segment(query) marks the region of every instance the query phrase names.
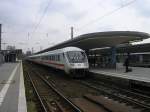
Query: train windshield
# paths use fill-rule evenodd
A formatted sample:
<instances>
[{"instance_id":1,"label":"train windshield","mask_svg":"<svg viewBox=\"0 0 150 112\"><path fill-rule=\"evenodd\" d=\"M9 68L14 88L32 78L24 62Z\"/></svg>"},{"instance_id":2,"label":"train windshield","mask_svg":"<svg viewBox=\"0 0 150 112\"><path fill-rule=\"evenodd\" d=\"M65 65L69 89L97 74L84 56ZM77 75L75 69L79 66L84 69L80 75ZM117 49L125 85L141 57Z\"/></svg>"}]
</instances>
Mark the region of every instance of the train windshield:
<instances>
[{"instance_id":1,"label":"train windshield","mask_svg":"<svg viewBox=\"0 0 150 112\"><path fill-rule=\"evenodd\" d=\"M68 53L67 51L67 56L70 63L82 63L86 61L86 56L84 52L76 51L69 51Z\"/></svg>"}]
</instances>

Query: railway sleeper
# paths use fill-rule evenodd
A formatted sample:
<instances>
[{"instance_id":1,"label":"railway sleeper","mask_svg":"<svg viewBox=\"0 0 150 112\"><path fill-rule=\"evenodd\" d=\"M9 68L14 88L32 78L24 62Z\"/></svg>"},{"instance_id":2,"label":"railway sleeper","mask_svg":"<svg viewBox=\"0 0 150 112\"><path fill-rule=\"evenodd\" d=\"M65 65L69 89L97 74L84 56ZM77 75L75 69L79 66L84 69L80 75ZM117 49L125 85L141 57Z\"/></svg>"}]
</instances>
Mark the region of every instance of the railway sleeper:
<instances>
[{"instance_id":1,"label":"railway sleeper","mask_svg":"<svg viewBox=\"0 0 150 112\"><path fill-rule=\"evenodd\" d=\"M98 96L87 94L89 95L84 95L84 99L85 98L97 104L102 106L107 110L111 112L140 112L140 110L139 109L135 109L130 106L128 106L124 103L120 103L118 102L103 96Z\"/></svg>"}]
</instances>

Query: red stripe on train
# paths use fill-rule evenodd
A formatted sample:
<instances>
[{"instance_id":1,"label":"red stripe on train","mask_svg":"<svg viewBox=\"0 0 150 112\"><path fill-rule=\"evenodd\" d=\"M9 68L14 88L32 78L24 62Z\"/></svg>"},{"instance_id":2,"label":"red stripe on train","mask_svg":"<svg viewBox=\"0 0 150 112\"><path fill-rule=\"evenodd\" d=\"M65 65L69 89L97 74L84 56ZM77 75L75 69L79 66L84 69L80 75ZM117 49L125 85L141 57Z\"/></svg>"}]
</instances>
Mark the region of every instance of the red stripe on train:
<instances>
[{"instance_id":1,"label":"red stripe on train","mask_svg":"<svg viewBox=\"0 0 150 112\"><path fill-rule=\"evenodd\" d=\"M64 64L60 64L49 61L44 61L45 63L52 64L57 66L64 67Z\"/></svg>"}]
</instances>

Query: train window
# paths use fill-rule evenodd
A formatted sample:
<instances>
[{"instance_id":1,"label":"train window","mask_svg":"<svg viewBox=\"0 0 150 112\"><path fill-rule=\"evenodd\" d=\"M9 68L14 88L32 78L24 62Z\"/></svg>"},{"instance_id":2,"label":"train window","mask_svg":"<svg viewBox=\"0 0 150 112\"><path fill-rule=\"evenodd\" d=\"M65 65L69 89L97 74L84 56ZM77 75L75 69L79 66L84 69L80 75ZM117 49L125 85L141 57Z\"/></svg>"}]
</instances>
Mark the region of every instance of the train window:
<instances>
[{"instance_id":1,"label":"train window","mask_svg":"<svg viewBox=\"0 0 150 112\"><path fill-rule=\"evenodd\" d=\"M63 52L62 55L63 53L63 58L65 58L65 56Z\"/></svg>"},{"instance_id":2,"label":"train window","mask_svg":"<svg viewBox=\"0 0 150 112\"><path fill-rule=\"evenodd\" d=\"M54 59L56 62L56 55L54 55Z\"/></svg>"},{"instance_id":3,"label":"train window","mask_svg":"<svg viewBox=\"0 0 150 112\"><path fill-rule=\"evenodd\" d=\"M86 60L86 56L84 52L76 51L69 51L68 53L67 51L67 56L70 63L79 63L87 61Z\"/></svg>"},{"instance_id":4,"label":"train window","mask_svg":"<svg viewBox=\"0 0 150 112\"><path fill-rule=\"evenodd\" d=\"M52 59L54 62L54 56L53 54Z\"/></svg>"},{"instance_id":5,"label":"train window","mask_svg":"<svg viewBox=\"0 0 150 112\"><path fill-rule=\"evenodd\" d=\"M59 61L59 57L58 56L60 55L57 55L57 61Z\"/></svg>"},{"instance_id":6,"label":"train window","mask_svg":"<svg viewBox=\"0 0 150 112\"><path fill-rule=\"evenodd\" d=\"M57 60L57 56L55 54L55 62Z\"/></svg>"},{"instance_id":7,"label":"train window","mask_svg":"<svg viewBox=\"0 0 150 112\"><path fill-rule=\"evenodd\" d=\"M58 61L60 61L60 55L58 53Z\"/></svg>"},{"instance_id":8,"label":"train window","mask_svg":"<svg viewBox=\"0 0 150 112\"><path fill-rule=\"evenodd\" d=\"M56 55L57 58L56 58L58 62L58 55Z\"/></svg>"},{"instance_id":9,"label":"train window","mask_svg":"<svg viewBox=\"0 0 150 112\"><path fill-rule=\"evenodd\" d=\"M57 55L55 55L55 61L57 61Z\"/></svg>"}]
</instances>

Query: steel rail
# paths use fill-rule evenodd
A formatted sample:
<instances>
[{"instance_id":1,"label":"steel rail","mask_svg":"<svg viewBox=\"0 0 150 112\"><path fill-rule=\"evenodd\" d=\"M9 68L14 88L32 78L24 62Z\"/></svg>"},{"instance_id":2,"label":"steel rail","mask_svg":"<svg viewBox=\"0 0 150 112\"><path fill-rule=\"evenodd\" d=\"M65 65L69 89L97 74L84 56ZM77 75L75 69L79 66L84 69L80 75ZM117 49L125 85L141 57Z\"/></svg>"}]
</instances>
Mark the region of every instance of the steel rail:
<instances>
[{"instance_id":1,"label":"steel rail","mask_svg":"<svg viewBox=\"0 0 150 112\"><path fill-rule=\"evenodd\" d=\"M41 76L40 77L39 73L36 72L37 76L39 77L50 87L62 98L67 102L74 108L76 112L84 112L80 109L67 98L52 85L55 85L51 82L52 83L49 82Z\"/></svg>"},{"instance_id":2,"label":"steel rail","mask_svg":"<svg viewBox=\"0 0 150 112\"><path fill-rule=\"evenodd\" d=\"M140 102L134 100L128 97L122 95L116 94L118 95L115 95L101 88L96 87L86 82L82 81L81 83L89 87L102 92L117 98L124 100L128 102L133 103L139 106L143 107L147 109L150 109L150 105L147 105Z\"/></svg>"},{"instance_id":3,"label":"steel rail","mask_svg":"<svg viewBox=\"0 0 150 112\"><path fill-rule=\"evenodd\" d=\"M138 96L142 98L149 99L150 101L150 97L146 95L144 95L140 93L138 93L131 91L121 88L118 87L113 85L114 86L111 86L107 84L106 84L99 82L95 81L93 82L99 84L103 86L107 86L108 88L112 88L123 92L126 93L132 94ZM94 77L94 79L95 79L95 78Z\"/></svg>"},{"instance_id":4,"label":"steel rail","mask_svg":"<svg viewBox=\"0 0 150 112\"><path fill-rule=\"evenodd\" d=\"M27 71L27 74L33 87L36 94L39 100L44 111L44 112L48 112L45 106L43 101L42 100L42 99L37 90L31 77Z\"/></svg>"},{"instance_id":5,"label":"steel rail","mask_svg":"<svg viewBox=\"0 0 150 112\"><path fill-rule=\"evenodd\" d=\"M123 92L126 93L130 94L135 95L138 97L145 98L145 99L149 99L150 101L150 97L142 94L131 91L121 88L115 87L117 86L112 86L112 88ZM105 85L105 84L104 83L104 85ZM109 88L110 88L110 87L109 86Z\"/></svg>"}]
</instances>

